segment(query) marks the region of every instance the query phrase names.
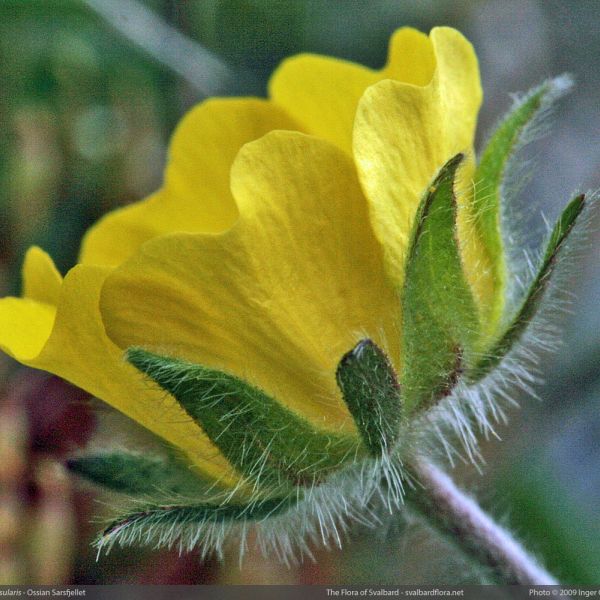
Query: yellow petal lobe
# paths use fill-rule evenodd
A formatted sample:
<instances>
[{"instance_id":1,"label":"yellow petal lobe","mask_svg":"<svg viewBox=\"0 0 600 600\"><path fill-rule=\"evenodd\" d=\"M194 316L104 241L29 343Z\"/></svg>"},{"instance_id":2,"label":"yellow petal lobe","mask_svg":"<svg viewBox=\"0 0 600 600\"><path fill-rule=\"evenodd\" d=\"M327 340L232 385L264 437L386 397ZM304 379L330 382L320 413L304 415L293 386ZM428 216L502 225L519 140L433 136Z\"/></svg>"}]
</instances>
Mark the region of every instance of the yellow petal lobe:
<instances>
[{"instance_id":1,"label":"yellow petal lobe","mask_svg":"<svg viewBox=\"0 0 600 600\"><path fill-rule=\"evenodd\" d=\"M287 59L281 64L272 77L269 86L269 93L274 102L283 107L296 120L301 123L309 133L329 141L348 153L351 153L351 134L354 117L359 98L367 87L376 81L375 73L366 67L342 60L310 54L302 54Z\"/></svg>"},{"instance_id":2,"label":"yellow petal lobe","mask_svg":"<svg viewBox=\"0 0 600 600\"><path fill-rule=\"evenodd\" d=\"M25 364L31 364L31 360L37 357L49 337L55 319L55 307L50 305L27 298L8 297L0 299L0 348L15 359Z\"/></svg>"},{"instance_id":3,"label":"yellow petal lobe","mask_svg":"<svg viewBox=\"0 0 600 600\"><path fill-rule=\"evenodd\" d=\"M454 147L465 149L472 148L478 113L482 100L482 91L479 74L478 60L471 44L456 30L446 27L433 28L430 35L436 60L436 68L431 87L436 90L442 107L442 115L447 138L454 141Z\"/></svg>"},{"instance_id":4,"label":"yellow petal lobe","mask_svg":"<svg viewBox=\"0 0 600 600\"><path fill-rule=\"evenodd\" d=\"M419 86L424 86L429 83L434 73L436 62L431 41L427 35L413 28L406 27L398 30L394 33L390 41L387 65L382 69L379 79L392 79Z\"/></svg>"},{"instance_id":5,"label":"yellow petal lobe","mask_svg":"<svg viewBox=\"0 0 600 600\"><path fill-rule=\"evenodd\" d=\"M329 141L348 153L352 153L352 132L356 110L361 96L369 86L383 79L391 78L419 85L425 85L431 79L434 64L431 43L427 36L411 28L404 28L396 32L390 44L388 61L385 67L379 71L339 59L309 54L303 54L285 60L274 73L269 84L269 94L273 101L285 109L309 133Z\"/></svg>"},{"instance_id":6,"label":"yellow petal lobe","mask_svg":"<svg viewBox=\"0 0 600 600\"><path fill-rule=\"evenodd\" d=\"M237 210L229 188L229 172L235 156L242 145L260 137L272 129L298 129L297 125L280 109L268 101L250 98L210 99L191 110L178 125L171 142L163 188L145 200L109 213L88 231L83 241L80 259L81 263L111 266L119 264L134 253L142 243L155 236L174 231L205 232L220 232L230 227L237 219Z\"/></svg>"},{"instance_id":7,"label":"yellow petal lobe","mask_svg":"<svg viewBox=\"0 0 600 600\"><path fill-rule=\"evenodd\" d=\"M278 131L243 147L232 169L232 190L240 210L240 218L233 228L222 235L180 234L157 238L144 245L139 253L109 275L102 291L101 310L109 336L122 347L140 345L166 352L241 377L312 421L315 425L338 430L355 431L335 382L335 370L342 355L361 338L371 337L398 361L397 295L385 277L380 249L368 223L367 209L351 159L327 142L298 133Z\"/></svg>"},{"instance_id":8,"label":"yellow petal lobe","mask_svg":"<svg viewBox=\"0 0 600 600\"><path fill-rule=\"evenodd\" d=\"M29 248L25 256L22 272L23 282L23 296L37 301L51 305L57 305L62 283L62 277L58 271L51 257L39 247L34 246Z\"/></svg>"}]
</instances>

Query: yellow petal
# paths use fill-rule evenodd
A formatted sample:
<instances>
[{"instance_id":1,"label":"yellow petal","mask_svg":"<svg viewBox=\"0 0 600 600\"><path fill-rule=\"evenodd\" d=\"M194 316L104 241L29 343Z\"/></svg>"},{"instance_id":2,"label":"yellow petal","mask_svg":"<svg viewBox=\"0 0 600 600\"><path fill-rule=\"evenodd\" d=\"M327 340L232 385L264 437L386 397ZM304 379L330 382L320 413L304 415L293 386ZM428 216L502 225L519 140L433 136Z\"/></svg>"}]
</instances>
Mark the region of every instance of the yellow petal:
<instances>
[{"instance_id":1,"label":"yellow petal","mask_svg":"<svg viewBox=\"0 0 600 600\"><path fill-rule=\"evenodd\" d=\"M335 381L335 370L342 355L367 335L386 348L398 364L397 299L383 272L381 250L369 227L366 203L358 184L353 164L346 155L327 142L298 133L278 131L243 147L232 169L232 189L240 210L240 219L232 229L222 235L176 234L150 240L138 253L109 276L102 291L101 309L108 335L122 347L140 345L181 357L240 376L321 426L354 430Z\"/></svg>"},{"instance_id":2,"label":"yellow petal","mask_svg":"<svg viewBox=\"0 0 600 600\"><path fill-rule=\"evenodd\" d=\"M178 126L171 143L169 160L162 189L145 200L110 213L89 230L83 241L80 259L81 263L116 266L136 251L140 244L154 236L174 231L205 232L221 232L231 226L237 218L237 210L229 189L229 172L235 156L242 145L263 135L273 129L297 129L296 125L282 110L265 100L246 98L232 99L213 99L202 103L188 113Z\"/></svg>"},{"instance_id":3,"label":"yellow petal","mask_svg":"<svg viewBox=\"0 0 600 600\"><path fill-rule=\"evenodd\" d=\"M108 403L159 436L183 450L204 474L231 481L231 467L173 399L151 385L131 366L123 360L121 350L108 339L100 319L98 304L100 289L109 270L98 267L79 265L68 273L61 288L57 307L27 298L5 298L0 301L0 348L24 364L57 374ZM32 260L31 255L28 259L28 269Z\"/></svg>"},{"instance_id":4,"label":"yellow petal","mask_svg":"<svg viewBox=\"0 0 600 600\"><path fill-rule=\"evenodd\" d=\"M25 256L23 270L23 296L46 304L55 305L58 303L58 299L62 282L62 278L50 256L38 247L32 246L27 252Z\"/></svg>"},{"instance_id":5,"label":"yellow petal","mask_svg":"<svg viewBox=\"0 0 600 600\"><path fill-rule=\"evenodd\" d=\"M269 84L269 93L274 102L283 107L307 132L327 140L350 154L352 147L352 130L358 101L367 87L383 79L392 78L423 86L432 76L434 64L431 43L425 35L413 29L405 28L397 32L391 40L388 63L382 70L376 71L354 63L318 55L304 54L287 59L274 73Z\"/></svg>"},{"instance_id":6,"label":"yellow petal","mask_svg":"<svg viewBox=\"0 0 600 600\"><path fill-rule=\"evenodd\" d=\"M436 70L430 83L424 87L388 80L376 83L365 92L357 109L353 146L360 179L370 204L373 227L385 250L389 273L400 287L404 276L405 253L415 213L424 191L442 165L458 152L465 152L472 157L461 171L459 226L467 275L481 303L485 303L490 289L485 253L469 224L469 206L473 168L472 147L478 109L481 102L481 90L477 60L470 44L460 33L448 28L436 28L431 34L436 63Z\"/></svg>"}]
</instances>

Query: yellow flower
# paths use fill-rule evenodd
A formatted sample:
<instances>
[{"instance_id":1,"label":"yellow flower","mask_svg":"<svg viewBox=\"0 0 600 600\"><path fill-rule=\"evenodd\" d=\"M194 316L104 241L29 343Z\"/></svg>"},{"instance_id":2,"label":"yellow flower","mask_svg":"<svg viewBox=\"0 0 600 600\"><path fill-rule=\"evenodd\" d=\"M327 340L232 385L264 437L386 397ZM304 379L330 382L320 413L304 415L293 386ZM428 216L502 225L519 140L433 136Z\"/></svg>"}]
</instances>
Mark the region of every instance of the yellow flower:
<instances>
[{"instance_id":1,"label":"yellow flower","mask_svg":"<svg viewBox=\"0 0 600 600\"><path fill-rule=\"evenodd\" d=\"M250 98L208 100L189 112L175 132L162 188L147 200L109 214L90 230L83 241L79 264L62 279L47 254L33 247L25 258L23 296L0 301L0 346L20 362L57 374L94 394L181 450L203 475L234 483L240 476L177 402L143 380L122 354L130 346L141 346L230 373L256 386L320 429L354 435L357 431L336 383L335 372L341 357L361 339L370 338L385 350L398 371L402 363L399 301L411 228L420 199L440 167L460 151L469 157L461 172L459 223L463 260L482 315L492 315L499 292L486 255L470 223L470 184L473 172L472 145L481 92L476 58L470 44L455 30L436 27L429 37L412 29L400 29L392 38L387 65L379 72L332 58L303 55L285 61L270 81L268 101Z\"/></svg>"}]
</instances>

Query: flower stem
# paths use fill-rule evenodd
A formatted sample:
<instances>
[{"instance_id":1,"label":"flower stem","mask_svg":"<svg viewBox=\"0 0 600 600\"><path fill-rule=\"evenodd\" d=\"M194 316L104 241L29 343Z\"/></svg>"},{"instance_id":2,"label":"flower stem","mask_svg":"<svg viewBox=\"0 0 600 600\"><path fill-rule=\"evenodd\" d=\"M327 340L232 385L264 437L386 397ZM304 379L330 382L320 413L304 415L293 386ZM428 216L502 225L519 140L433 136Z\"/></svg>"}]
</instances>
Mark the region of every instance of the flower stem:
<instances>
[{"instance_id":1,"label":"flower stem","mask_svg":"<svg viewBox=\"0 0 600 600\"><path fill-rule=\"evenodd\" d=\"M251 87L257 84L247 71L235 70L217 55L175 29L157 14L138 0L82 0L85 4L125 37L145 51L156 60L184 79L203 96L221 95L225 91L231 92L232 86L243 88L242 84Z\"/></svg>"},{"instance_id":2,"label":"flower stem","mask_svg":"<svg viewBox=\"0 0 600 600\"><path fill-rule=\"evenodd\" d=\"M506 584L545 585L558 584L555 578L543 569L537 562L508 532L493 521L472 498L459 489L448 475L430 462L418 460L411 465L412 474L418 483L416 488L407 493L407 503L422 516L436 529L443 533L468 557L491 572L494 582Z\"/></svg>"}]
</instances>

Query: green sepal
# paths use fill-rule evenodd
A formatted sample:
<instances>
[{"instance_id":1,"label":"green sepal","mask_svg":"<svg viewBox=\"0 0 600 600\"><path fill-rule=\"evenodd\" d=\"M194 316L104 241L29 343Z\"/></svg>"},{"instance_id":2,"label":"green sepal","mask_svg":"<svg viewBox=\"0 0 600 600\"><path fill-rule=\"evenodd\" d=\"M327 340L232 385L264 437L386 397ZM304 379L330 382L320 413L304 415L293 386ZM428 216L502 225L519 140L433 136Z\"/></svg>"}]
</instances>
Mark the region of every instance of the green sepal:
<instances>
[{"instance_id":1,"label":"green sepal","mask_svg":"<svg viewBox=\"0 0 600 600\"><path fill-rule=\"evenodd\" d=\"M174 396L190 417L199 425L214 444L237 470L261 488L276 494L289 491L297 486L311 486L319 483L330 473L338 469L346 462L354 460L361 447L359 438L320 430L299 415L294 413L259 389L232 375L185 361L155 354L140 348L130 348L126 354L128 361Z\"/></svg>"},{"instance_id":2,"label":"green sepal","mask_svg":"<svg viewBox=\"0 0 600 600\"><path fill-rule=\"evenodd\" d=\"M283 513L294 507L301 498L300 496L267 499L244 504L227 503L223 504L181 504L159 505L150 504L115 518L103 531L97 539L97 545L102 546L113 541L115 537L120 537L122 542L126 543L127 539L134 541L147 537L159 527L169 532L175 537L182 534L184 530L196 526L208 526L230 522L253 521L257 522Z\"/></svg>"},{"instance_id":3,"label":"green sepal","mask_svg":"<svg viewBox=\"0 0 600 600\"><path fill-rule=\"evenodd\" d=\"M479 327L477 311L469 285L463 272L456 228L457 204L454 189L454 182L457 170L464 157L459 153L445 164L427 190L417 212L410 242L402 299L404 364L401 378L403 396L408 412L425 409L450 392L464 366L471 360L470 352L478 335Z\"/></svg>"},{"instance_id":4,"label":"green sepal","mask_svg":"<svg viewBox=\"0 0 600 600\"><path fill-rule=\"evenodd\" d=\"M583 194L574 198L566 207L553 228L546 246L546 250L542 259L535 278L528 290L525 298L515 313L509 325L505 328L504 332L492 347L468 374L468 380L475 381L482 378L494 368L511 349L519 339L536 312L550 281L562 247L576 223L585 205L585 198Z\"/></svg>"},{"instance_id":5,"label":"green sepal","mask_svg":"<svg viewBox=\"0 0 600 600\"><path fill-rule=\"evenodd\" d=\"M493 275L494 295L494 303L486 317L488 332L492 333L500 321L505 307L507 279L507 257L502 228L502 204L503 186L508 167L516 152L533 137L531 133L539 119L558 98L570 88L571 83L569 77L564 76L547 81L530 92L523 99L517 102L502 120L488 142L483 152L474 176L475 188L473 214L476 228L489 257Z\"/></svg>"},{"instance_id":6,"label":"green sepal","mask_svg":"<svg viewBox=\"0 0 600 600\"><path fill-rule=\"evenodd\" d=\"M342 394L364 443L372 456L380 456L393 448L397 441L403 416L403 407L400 389L395 372L387 356L375 343L368 339L364 339L342 357L337 369L336 378Z\"/></svg>"},{"instance_id":7,"label":"green sepal","mask_svg":"<svg viewBox=\"0 0 600 600\"><path fill-rule=\"evenodd\" d=\"M67 459L66 465L69 470L97 485L118 492L133 496L156 497L179 495L192 495L197 497L201 494L217 493L216 484L194 473L191 467L175 459L144 455L122 451L109 451L101 453Z\"/></svg>"}]
</instances>

